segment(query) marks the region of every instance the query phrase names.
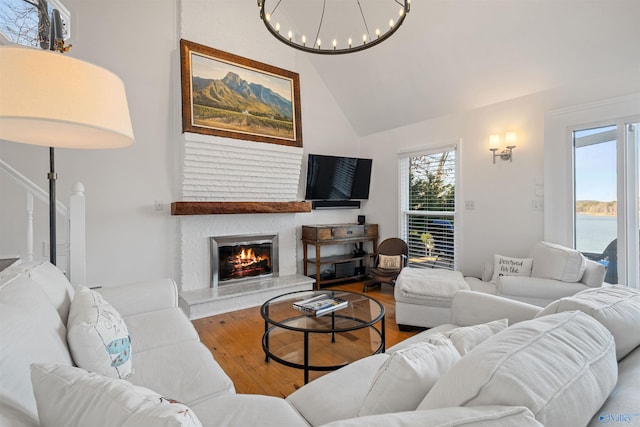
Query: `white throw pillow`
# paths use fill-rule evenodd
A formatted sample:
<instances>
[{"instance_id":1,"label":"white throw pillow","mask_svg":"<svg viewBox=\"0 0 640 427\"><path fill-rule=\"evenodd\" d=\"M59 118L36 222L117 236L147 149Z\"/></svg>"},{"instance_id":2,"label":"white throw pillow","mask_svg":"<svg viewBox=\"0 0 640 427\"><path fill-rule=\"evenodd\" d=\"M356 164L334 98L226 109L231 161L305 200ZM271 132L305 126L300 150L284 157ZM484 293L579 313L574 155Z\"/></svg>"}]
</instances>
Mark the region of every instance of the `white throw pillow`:
<instances>
[{"instance_id":1,"label":"white throw pillow","mask_svg":"<svg viewBox=\"0 0 640 427\"><path fill-rule=\"evenodd\" d=\"M579 310L593 317L606 327L615 338L617 360L620 360L640 344L640 291L624 286L617 285L604 287L587 289L569 297L562 298L551 303L540 312L536 317L540 317L555 313L575 310Z\"/></svg>"},{"instance_id":2,"label":"white throw pillow","mask_svg":"<svg viewBox=\"0 0 640 427\"><path fill-rule=\"evenodd\" d=\"M77 366L113 378L126 378L132 374L131 349L131 341L127 326L118 312L100 294L85 287L79 287L71 304L67 329L67 338L73 359Z\"/></svg>"},{"instance_id":3,"label":"white throw pillow","mask_svg":"<svg viewBox=\"0 0 640 427\"><path fill-rule=\"evenodd\" d=\"M576 311L551 315L518 323L485 341L465 356L442 376L420 404L417 410L464 406L501 405L527 407L533 412L537 420L546 426L586 426L602 405L616 385L618 368L615 356L615 344L612 336L603 325L584 313Z\"/></svg>"},{"instance_id":4,"label":"white throw pillow","mask_svg":"<svg viewBox=\"0 0 640 427\"><path fill-rule=\"evenodd\" d=\"M432 334L427 337L428 342L438 343L443 339L449 339L462 357L478 345L494 335L508 327L508 319L502 319L482 324L457 328L449 331Z\"/></svg>"},{"instance_id":5,"label":"white throw pillow","mask_svg":"<svg viewBox=\"0 0 640 427\"><path fill-rule=\"evenodd\" d=\"M496 254L494 256L494 264L492 282L496 281L497 277L502 276L523 276L530 277L533 263L533 258L518 258L508 257Z\"/></svg>"},{"instance_id":6,"label":"white throw pillow","mask_svg":"<svg viewBox=\"0 0 640 427\"><path fill-rule=\"evenodd\" d=\"M113 379L79 368L48 364L32 364L31 369L31 378L42 427L56 426L76 427L96 426L131 427L203 427L194 412L184 405L162 396L148 389L134 385L125 380Z\"/></svg>"},{"instance_id":7,"label":"white throw pillow","mask_svg":"<svg viewBox=\"0 0 640 427\"><path fill-rule=\"evenodd\" d=\"M401 349L392 354L379 369L377 374L372 383L369 391L358 414L360 416L415 410L420 402L435 383L450 367L460 359L459 353L449 340L443 340L437 343L420 342Z\"/></svg>"},{"instance_id":8,"label":"white throw pillow","mask_svg":"<svg viewBox=\"0 0 640 427\"><path fill-rule=\"evenodd\" d=\"M383 269L400 270L402 267L402 260L400 255L391 256L380 254L378 258L378 266Z\"/></svg>"}]
</instances>

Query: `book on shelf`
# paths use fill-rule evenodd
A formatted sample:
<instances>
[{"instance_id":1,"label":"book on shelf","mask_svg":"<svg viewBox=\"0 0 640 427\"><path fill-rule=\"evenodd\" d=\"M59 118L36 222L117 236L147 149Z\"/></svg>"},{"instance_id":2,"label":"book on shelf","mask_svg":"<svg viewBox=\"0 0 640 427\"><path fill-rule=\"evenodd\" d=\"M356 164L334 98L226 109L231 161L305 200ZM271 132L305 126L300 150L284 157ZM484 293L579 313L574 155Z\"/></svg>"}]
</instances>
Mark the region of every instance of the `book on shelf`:
<instances>
[{"instance_id":1,"label":"book on shelf","mask_svg":"<svg viewBox=\"0 0 640 427\"><path fill-rule=\"evenodd\" d=\"M338 298L329 296L328 294L322 294L306 300L298 301L293 303L293 307L305 313L318 317L335 311L343 308L348 305L348 301Z\"/></svg>"}]
</instances>

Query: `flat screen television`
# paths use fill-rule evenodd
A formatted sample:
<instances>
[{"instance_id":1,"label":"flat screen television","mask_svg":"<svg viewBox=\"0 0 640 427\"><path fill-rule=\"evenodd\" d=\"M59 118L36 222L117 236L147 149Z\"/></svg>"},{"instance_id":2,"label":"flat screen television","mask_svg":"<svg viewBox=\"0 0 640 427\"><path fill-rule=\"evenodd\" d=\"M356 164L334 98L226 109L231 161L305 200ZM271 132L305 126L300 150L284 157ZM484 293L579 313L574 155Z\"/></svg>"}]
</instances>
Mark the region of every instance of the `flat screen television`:
<instances>
[{"instance_id":1,"label":"flat screen television","mask_svg":"<svg viewBox=\"0 0 640 427\"><path fill-rule=\"evenodd\" d=\"M357 158L310 154L308 161L306 191L305 200L361 200L368 199L369 195L372 159Z\"/></svg>"}]
</instances>

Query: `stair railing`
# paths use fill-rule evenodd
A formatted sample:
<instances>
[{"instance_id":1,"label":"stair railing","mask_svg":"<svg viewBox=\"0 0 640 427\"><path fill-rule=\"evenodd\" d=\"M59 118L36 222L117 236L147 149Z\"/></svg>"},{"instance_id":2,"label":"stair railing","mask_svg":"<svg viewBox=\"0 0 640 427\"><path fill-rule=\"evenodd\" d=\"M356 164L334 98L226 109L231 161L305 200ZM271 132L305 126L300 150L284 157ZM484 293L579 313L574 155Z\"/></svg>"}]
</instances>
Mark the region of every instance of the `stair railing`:
<instances>
[{"instance_id":1,"label":"stair railing","mask_svg":"<svg viewBox=\"0 0 640 427\"><path fill-rule=\"evenodd\" d=\"M69 208L56 199L56 213L63 217L67 226L67 240L56 244L62 246L62 251L58 250L57 264L60 269L65 272L73 285L86 284L86 259L85 202L84 187L80 182L73 185ZM34 260L34 198L48 205L49 201L48 192L40 187L5 161L0 158L0 170L11 179L26 192L26 205L27 225L25 235L26 240L25 261Z\"/></svg>"}]
</instances>

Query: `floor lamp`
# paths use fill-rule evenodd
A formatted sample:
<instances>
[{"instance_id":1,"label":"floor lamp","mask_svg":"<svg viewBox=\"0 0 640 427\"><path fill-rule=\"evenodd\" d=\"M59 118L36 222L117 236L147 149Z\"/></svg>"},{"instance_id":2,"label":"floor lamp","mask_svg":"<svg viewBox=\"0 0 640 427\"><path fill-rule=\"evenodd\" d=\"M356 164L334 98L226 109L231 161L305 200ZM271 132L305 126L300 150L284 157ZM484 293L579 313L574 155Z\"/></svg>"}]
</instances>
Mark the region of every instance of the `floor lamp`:
<instances>
[{"instance_id":1,"label":"floor lamp","mask_svg":"<svg viewBox=\"0 0 640 427\"><path fill-rule=\"evenodd\" d=\"M95 65L52 51L15 46L0 46L0 140L50 147L49 198L50 226L50 260L54 265L56 256L55 195L55 182L54 147L92 149L115 148L129 146L134 142L134 138L124 86L121 80L111 72Z\"/></svg>"}]
</instances>

